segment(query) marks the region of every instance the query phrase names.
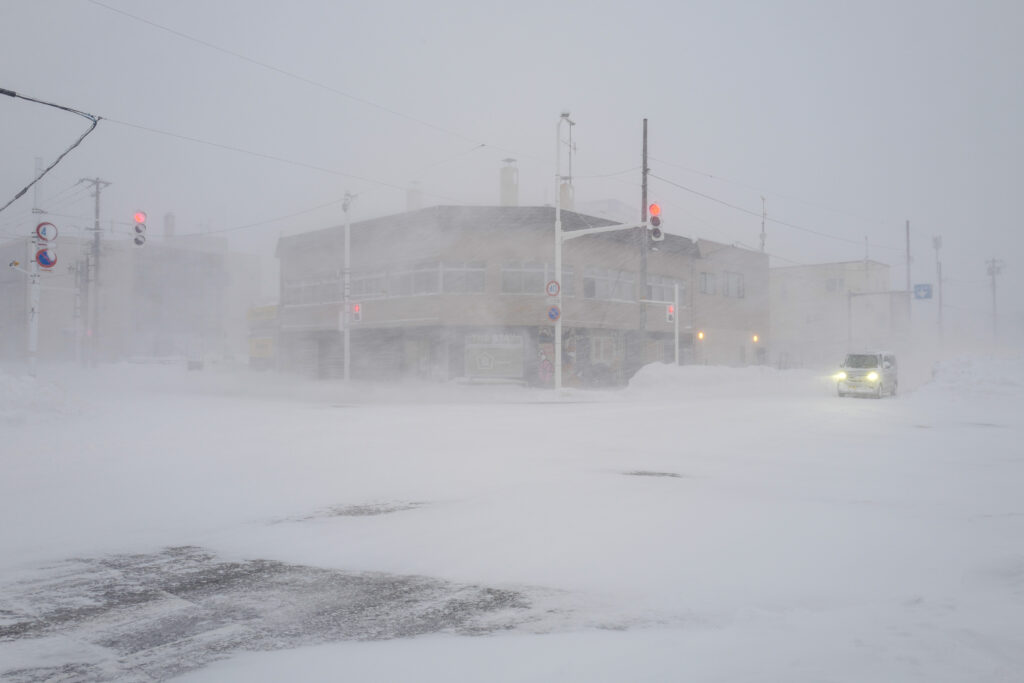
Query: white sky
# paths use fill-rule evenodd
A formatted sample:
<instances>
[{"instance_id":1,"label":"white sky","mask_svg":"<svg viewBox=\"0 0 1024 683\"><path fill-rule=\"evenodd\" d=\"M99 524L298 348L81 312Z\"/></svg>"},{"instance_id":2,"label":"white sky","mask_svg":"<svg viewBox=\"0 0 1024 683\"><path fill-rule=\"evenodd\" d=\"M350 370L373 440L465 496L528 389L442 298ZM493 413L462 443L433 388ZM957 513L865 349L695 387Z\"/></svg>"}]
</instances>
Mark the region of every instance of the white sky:
<instances>
[{"instance_id":1,"label":"white sky","mask_svg":"<svg viewBox=\"0 0 1024 683\"><path fill-rule=\"evenodd\" d=\"M155 239L166 211L176 212L179 233L228 229L292 214L299 216L230 232L235 246L270 257L277 235L338 224L344 191L358 192L355 219L404 210L406 184L418 180L427 203L497 204L500 159L519 158L522 204L552 201L556 121L564 109L575 119L577 200L616 198L639 209L641 120L649 118L652 173L759 215L765 195L769 218L834 236L830 239L769 221L767 245L774 265L863 258L866 235L871 257L894 265L893 286L904 286L904 220L912 221L913 282L935 282L932 235L942 235L947 303L991 310L985 259L1001 257L1000 311L1021 313L1023 247L1017 198L1024 176L1024 95L1023 6L1015 2L519 2L290 2L102 0L116 12L89 0L2 0L1 87L108 118L43 181L39 199L65 231L91 223L92 203L78 179L98 176L113 183L103 194L102 220L126 234L134 210L148 210ZM53 161L89 124L70 114L6 97L0 99L0 204L30 181L36 156ZM761 220L652 178L651 198L662 202L668 231L757 247ZM34 224L31 192L0 215L0 237L25 234ZM135 125L294 161L290 164L150 132Z\"/></svg>"}]
</instances>

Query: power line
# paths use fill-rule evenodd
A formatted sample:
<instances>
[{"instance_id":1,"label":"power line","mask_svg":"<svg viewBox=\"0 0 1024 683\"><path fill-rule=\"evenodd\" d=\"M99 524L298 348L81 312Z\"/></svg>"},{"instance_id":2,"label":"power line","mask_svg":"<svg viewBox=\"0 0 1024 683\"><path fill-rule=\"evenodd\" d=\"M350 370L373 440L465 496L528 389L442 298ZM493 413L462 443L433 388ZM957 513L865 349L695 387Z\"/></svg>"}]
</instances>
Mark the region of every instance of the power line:
<instances>
[{"instance_id":1,"label":"power line","mask_svg":"<svg viewBox=\"0 0 1024 683\"><path fill-rule=\"evenodd\" d=\"M686 171L691 173L734 185L762 194L767 194L829 211L862 221L874 223L878 225L888 227L889 223L876 218L869 218L841 209L782 193L766 191L744 183L686 166L678 163L652 157L651 159Z\"/></svg>"},{"instance_id":2,"label":"power line","mask_svg":"<svg viewBox=\"0 0 1024 683\"><path fill-rule=\"evenodd\" d=\"M37 175L31 182L0 208L0 213L20 198L34 185L59 163L66 155L79 146L84 139L96 128L101 117L96 116L73 108L41 100L23 95L11 90L0 88L0 94L9 96L18 99L22 99L54 108L78 115L91 121L91 126L49 166Z\"/></svg>"},{"instance_id":3,"label":"power line","mask_svg":"<svg viewBox=\"0 0 1024 683\"><path fill-rule=\"evenodd\" d=\"M368 106L431 129L453 136L480 146L485 146L513 154L516 152L472 138L459 132L427 121L345 91L245 55L128 12L111 6L97 0L86 0L92 4L184 39L306 84L341 96L361 104Z\"/></svg>"},{"instance_id":4,"label":"power line","mask_svg":"<svg viewBox=\"0 0 1024 683\"><path fill-rule=\"evenodd\" d=\"M762 213L752 211L685 186L655 174L651 172L650 176L668 184L701 197L741 212L762 219ZM764 217L768 221L780 225L826 238L860 246L863 242L830 234L771 217ZM897 251L902 251L902 248L874 244L875 247Z\"/></svg>"},{"instance_id":5,"label":"power line","mask_svg":"<svg viewBox=\"0 0 1024 683\"><path fill-rule=\"evenodd\" d=\"M152 133L252 156L345 177L368 183L405 191L406 187L402 185L312 164L265 153L194 137L110 118L107 121ZM451 201L459 200L434 193L427 193L432 196Z\"/></svg>"}]
</instances>

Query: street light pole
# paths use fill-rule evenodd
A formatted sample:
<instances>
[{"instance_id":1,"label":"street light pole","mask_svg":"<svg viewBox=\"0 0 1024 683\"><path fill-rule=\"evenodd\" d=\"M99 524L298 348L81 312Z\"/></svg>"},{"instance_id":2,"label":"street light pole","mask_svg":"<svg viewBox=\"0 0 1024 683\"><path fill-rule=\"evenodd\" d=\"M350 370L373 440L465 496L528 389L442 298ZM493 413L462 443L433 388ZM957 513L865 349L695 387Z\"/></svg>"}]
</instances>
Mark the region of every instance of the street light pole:
<instances>
[{"instance_id":1,"label":"street light pole","mask_svg":"<svg viewBox=\"0 0 1024 683\"><path fill-rule=\"evenodd\" d=\"M343 209L345 217L344 234L343 296L343 310L342 314L343 324L343 378L346 383L350 380L350 342L351 314L350 291L351 287L350 274L351 261L350 256L350 212L351 202L356 196L346 191L343 202Z\"/></svg>"},{"instance_id":2,"label":"street light pole","mask_svg":"<svg viewBox=\"0 0 1024 683\"><path fill-rule=\"evenodd\" d=\"M556 297L556 305L560 313L555 321L554 352L555 356L554 369L554 386L557 393L562 387L562 257L563 237L561 219L561 183L562 179L560 158L561 154L561 133L563 121L568 123L570 127L576 124L569 118L570 112L563 112L560 117L556 126L556 151L555 224L555 278L559 286L558 293Z\"/></svg>"}]
</instances>

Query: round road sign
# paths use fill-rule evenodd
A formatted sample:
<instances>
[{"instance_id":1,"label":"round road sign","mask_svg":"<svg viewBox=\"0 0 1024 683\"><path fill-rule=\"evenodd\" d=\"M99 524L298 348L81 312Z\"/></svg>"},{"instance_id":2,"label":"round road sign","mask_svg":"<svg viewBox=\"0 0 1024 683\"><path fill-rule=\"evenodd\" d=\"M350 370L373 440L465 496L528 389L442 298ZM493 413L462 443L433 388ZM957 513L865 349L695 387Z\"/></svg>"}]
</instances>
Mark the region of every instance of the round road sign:
<instances>
[{"instance_id":1,"label":"round road sign","mask_svg":"<svg viewBox=\"0 0 1024 683\"><path fill-rule=\"evenodd\" d=\"M36 230L36 234L38 238L44 241L48 241L56 239L58 235L57 227L53 223L47 222L38 223Z\"/></svg>"},{"instance_id":2,"label":"round road sign","mask_svg":"<svg viewBox=\"0 0 1024 683\"><path fill-rule=\"evenodd\" d=\"M557 281L553 280L546 283L546 291L549 296L557 296L560 291L560 285Z\"/></svg>"},{"instance_id":3,"label":"round road sign","mask_svg":"<svg viewBox=\"0 0 1024 683\"><path fill-rule=\"evenodd\" d=\"M51 249L40 249L36 254L36 261L40 267L48 269L56 265L57 259L56 253Z\"/></svg>"},{"instance_id":4,"label":"round road sign","mask_svg":"<svg viewBox=\"0 0 1024 683\"><path fill-rule=\"evenodd\" d=\"M550 320L556 321L560 318L561 312L558 306L552 306L548 308L547 314Z\"/></svg>"}]
</instances>

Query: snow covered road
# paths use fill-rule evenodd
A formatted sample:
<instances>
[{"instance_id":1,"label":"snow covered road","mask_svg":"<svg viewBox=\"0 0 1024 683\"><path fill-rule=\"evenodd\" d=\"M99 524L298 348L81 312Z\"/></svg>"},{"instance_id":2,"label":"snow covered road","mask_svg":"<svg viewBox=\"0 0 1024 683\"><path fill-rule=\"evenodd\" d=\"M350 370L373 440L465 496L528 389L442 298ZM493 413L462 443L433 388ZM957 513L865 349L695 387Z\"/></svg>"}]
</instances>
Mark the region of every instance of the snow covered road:
<instances>
[{"instance_id":1,"label":"snow covered road","mask_svg":"<svg viewBox=\"0 0 1024 683\"><path fill-rule=\"evenodd\" d=\"M1019 359L947 362L932 381L890 400L836 399L824 379L803 371L650 366L623 391L566 393L511 387L337 385L224 373L187 374L179 368L121 367L32 381L0 374L3 478L0 485L0 675L13 680L152 680L180 674L192 681L255 680L569 680L1010 681L1024 671L1024 362ZM239 567L273 567L274 582L238 580L201 597L180 589L182 575L233 573ZM290 604L288 619L267 605Z\"/></svg>"}]
</instances>

